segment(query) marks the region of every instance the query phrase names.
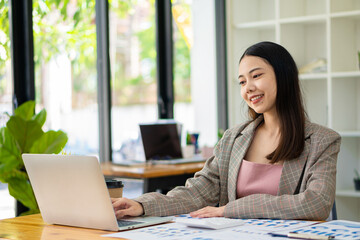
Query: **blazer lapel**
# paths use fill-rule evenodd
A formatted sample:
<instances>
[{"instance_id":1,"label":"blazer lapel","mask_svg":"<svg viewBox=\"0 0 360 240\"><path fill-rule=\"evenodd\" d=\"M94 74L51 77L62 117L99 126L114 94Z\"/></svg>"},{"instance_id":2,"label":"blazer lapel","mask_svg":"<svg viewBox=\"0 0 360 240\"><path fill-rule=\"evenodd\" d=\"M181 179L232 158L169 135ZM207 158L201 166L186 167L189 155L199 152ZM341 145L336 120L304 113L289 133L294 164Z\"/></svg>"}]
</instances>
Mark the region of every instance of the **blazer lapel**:
<instances>
[{"instance_id":1,"label":"blazer lapel","mask_svg":"<svg viewBox=\"0 0 360 240\"><path fill-rule=\"evenodd\" d=\"M228 179L228 195L229 201L236 200L236 190L238 174L240 167L240 165L251 143L256 129L258 125L262 122L263 118L264 117L260 116L243 129L238 137L234 136L236 138L233 145L229 162Z\"/></svg>"},{"instance_id":2,"label":"blazer lapel","mask_svg":"<svg viewBox=\"0 0 360 240\"><path fill-rule=\"evenodd\" d=\"M289 160L284 162L281 178L280 177L279 189L277 195L279 196L284 194L288 194L293 195L297 187L301 182L301 175L306 164L306 163L310 149L310 142L311 128L307 121L306 123L305 130L305 144L304 149L301 155L296 159Z\"/></svg>"}]
</instances>

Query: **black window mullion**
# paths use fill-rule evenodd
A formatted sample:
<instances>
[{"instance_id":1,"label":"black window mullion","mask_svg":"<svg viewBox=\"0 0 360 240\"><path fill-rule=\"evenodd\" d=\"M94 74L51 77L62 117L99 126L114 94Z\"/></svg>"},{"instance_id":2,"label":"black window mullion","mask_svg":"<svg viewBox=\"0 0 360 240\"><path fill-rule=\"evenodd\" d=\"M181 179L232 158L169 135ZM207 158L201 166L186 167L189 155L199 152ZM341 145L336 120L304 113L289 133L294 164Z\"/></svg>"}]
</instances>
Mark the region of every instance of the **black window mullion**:
<instances>
[{"instance_id":1,"label":"black window mullion","mask_svg":"<svg viewBox=\"0 0 360 240\"><path fill-rule=\"evenodd\" d=\"M9 0L9 18L10 28L12 72L13 88L13 109L15 109L24 102L31 100L35 100L34 64L33 28L32 23L32 0ZM30 210L20 202L16 201L15 211L17 216L24 212Z\"/></svg>"},{"instance_id":2,"label":"black window mullion","mask_svg":"<svg viewBox=\"0 0 360 240\"><path fill-rule=\"evenodd\" d=\"M13 97L13 106L14 108L29 100L35 100L34 66L34 54L33 37L32 14L32 0L10 0L9 11L10 30L11 46L12 75L14 88Z\"/></svg>"},{"instance_id":3,"label":"black window mullion","mask_svg":"<svg viewBox=\"0 0 360 240\"><path fill-rule=\"evenodd\" d=\"M155 4L156 12L156 38L157 60L157 72L158 106L158 117L161 119L170 118L174 118L174 98L173 75L173 48L172 27L172 23L171 0L156 0Z\"/></svg>"}]
</instances>

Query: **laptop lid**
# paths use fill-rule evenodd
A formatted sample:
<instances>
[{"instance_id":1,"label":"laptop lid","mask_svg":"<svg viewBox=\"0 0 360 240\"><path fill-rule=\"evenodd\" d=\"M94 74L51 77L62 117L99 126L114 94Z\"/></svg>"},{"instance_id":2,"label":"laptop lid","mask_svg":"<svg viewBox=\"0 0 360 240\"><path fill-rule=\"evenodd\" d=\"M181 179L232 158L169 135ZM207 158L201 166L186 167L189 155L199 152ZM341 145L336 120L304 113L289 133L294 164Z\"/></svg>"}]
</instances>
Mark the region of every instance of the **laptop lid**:
<instances>
[{"instance_id":1,"label":"laptop lid","mask_svg":"<svg viewBox=\"0 0 360 240\"><path fill-rule=\"evenodd\" d=\"M132 228L151 225L172 220L171 218L149 217L137 218L133 225L129 225L119 228L106 184L98 160L97 156L56 155L46 154L23 154L22 156L43 219L46 223L98 229L115 231Z\"/></svg>"},{"instance_id":2,"label":"laptop lid","mask_svg":"<svg viewBox=\"0 0 360 240\"><path fill-rule=\"evenodd\" d=\"M166 123L159 123L139 124L144 150L146 160L159 160L166 159L164 160L182 158L182 154L181 147L178 124L174 123L164 122Z\"/></svg>"}]
</instances>

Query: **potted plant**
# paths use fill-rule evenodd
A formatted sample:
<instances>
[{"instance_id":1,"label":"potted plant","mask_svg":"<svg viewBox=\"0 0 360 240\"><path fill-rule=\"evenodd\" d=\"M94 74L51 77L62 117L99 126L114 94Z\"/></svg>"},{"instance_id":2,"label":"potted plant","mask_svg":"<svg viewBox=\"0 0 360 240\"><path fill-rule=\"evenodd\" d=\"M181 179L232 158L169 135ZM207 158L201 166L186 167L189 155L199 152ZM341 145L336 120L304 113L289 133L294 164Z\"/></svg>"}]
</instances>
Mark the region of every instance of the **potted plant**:
<instances>
[{"instance_id":1,"label":"potted plant","mask_svg":"<svg viewBox=\"0 0 360 240\"><path fill-rule=\"evenodd\" d=\"M355 175L354 182L355 186L355 190L358 191L360 191L360 177L359 172L355 169L354 168Z\"/></svg>"},{"instance_id":2,"label":"potted plant","mask_svg":"<svg viewBox=\"0 0 360 240\"><path fill-rule=\"evenodd\" d=\"M56 131L52 130L45 132L41 129L46 120L46 112L43 108L39 113L35 114L35 101L28 101L17 108L12 116L7 114L9 118L5 127L0 128L0 181L8 184L9 194L30 210L26 211L22 215L38 213L39 209L30 184L28 176L26 172L22 158L22 153L48 153L46 154L58 153L63 149L68 139L66 134L62 130Z\"/></svg>"}]
</instances>

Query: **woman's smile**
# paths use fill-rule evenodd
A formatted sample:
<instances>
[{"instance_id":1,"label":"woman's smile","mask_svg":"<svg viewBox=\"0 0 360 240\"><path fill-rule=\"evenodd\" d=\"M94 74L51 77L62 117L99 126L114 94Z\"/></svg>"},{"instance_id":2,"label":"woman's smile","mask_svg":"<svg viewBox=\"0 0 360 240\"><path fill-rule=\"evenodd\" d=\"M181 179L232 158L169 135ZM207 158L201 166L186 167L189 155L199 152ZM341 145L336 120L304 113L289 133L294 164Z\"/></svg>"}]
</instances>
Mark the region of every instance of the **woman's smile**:
<instances>
[{"instance_id":1,"label":"woman's smile","mask_svg":"<svg viewBox=\"0 0 360 240\"><path fill-rule=\"evenodd\" d=\"M256 104L260 102L260 100L261 102L264 96L263 94L259 94L261 95L257 95L250 97L250 102L251 100L252 104Z\"/></svg>"}]
</instances>

